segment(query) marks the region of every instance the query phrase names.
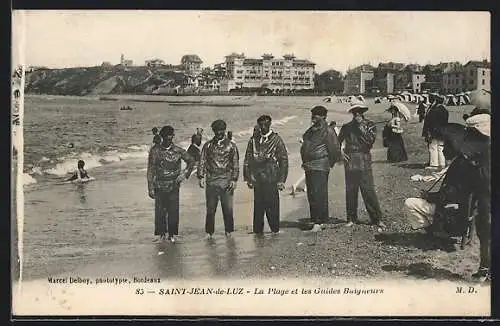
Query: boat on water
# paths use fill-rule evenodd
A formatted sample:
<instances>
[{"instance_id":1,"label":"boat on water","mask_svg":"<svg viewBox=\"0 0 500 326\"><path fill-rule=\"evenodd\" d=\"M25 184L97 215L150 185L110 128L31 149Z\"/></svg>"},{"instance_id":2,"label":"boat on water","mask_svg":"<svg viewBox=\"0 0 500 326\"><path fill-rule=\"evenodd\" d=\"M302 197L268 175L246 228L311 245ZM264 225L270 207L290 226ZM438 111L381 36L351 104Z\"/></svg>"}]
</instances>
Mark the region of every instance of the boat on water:
<instances>
[{"instance_id":1,"label":"boat on water","mask_svg":"<svg viewBox=\"0 0 500 326\"><path fill-rule=\"evenodd\" d=\"M120 110L125 110L126 111L133 110L133 108L129 106L124 106L120 107Z\"/></svg>"}]
</instances>

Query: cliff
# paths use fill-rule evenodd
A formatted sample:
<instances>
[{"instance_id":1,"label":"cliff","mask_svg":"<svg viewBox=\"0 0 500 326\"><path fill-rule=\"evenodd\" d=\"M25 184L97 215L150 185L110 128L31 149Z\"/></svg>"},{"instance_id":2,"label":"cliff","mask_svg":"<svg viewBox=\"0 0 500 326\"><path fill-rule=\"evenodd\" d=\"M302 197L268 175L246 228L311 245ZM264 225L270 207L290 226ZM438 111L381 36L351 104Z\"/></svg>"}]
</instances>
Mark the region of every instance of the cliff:
<instances>
[{"instance_id":1,"label":"cliff","mask_svg":"<svg viewBox=\"0 0 500 326\"><path fill-rule=\"evenodd\" d=\"M111 66L99 66L95 67L52 69L40 69L26 74L26 84L25 91L29 94L72 95L82 96L86 95L109 94L163 94L176 93L178 89L184 85L187 77L184 73L167 68L133 67Z\"/></svg>"}]
</instances>

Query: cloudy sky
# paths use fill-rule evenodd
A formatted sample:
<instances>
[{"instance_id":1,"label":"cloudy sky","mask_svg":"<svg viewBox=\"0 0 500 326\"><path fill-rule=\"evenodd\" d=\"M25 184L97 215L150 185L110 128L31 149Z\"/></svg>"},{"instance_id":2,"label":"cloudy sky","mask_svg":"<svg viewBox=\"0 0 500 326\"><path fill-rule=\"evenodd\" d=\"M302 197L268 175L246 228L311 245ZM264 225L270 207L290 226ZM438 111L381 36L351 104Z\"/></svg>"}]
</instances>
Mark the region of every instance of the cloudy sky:
<instances>
[{"instance_id":1,"label":"cloudy sky","mask_svg":"<svg viewBox=\"0 0 500 326\"><path fill-rule=\"evenodd\" d=\"M207 66L222 62L225 55L234 52L242 52L249 57L259 57L264 53L271 53L277 56L292 52L296 57L309 59L317 64L316 71L320 72L332 68L344 72L349 68L365 63L377 64L386 61L427 64L449 61L461 61L490 59L490 14L486 12L422 12L286 11L275 12L267 11L139 11L135 10L93 11L33 11L14 11L13 18L13 61L24 60L27 65L41 65L55 68L100 65L103 60L118 64L121 52L136 64L143 64L145 59L160 58L171 64L178 64L183 54L198 54Z\"/></svg>"}]
</instances>

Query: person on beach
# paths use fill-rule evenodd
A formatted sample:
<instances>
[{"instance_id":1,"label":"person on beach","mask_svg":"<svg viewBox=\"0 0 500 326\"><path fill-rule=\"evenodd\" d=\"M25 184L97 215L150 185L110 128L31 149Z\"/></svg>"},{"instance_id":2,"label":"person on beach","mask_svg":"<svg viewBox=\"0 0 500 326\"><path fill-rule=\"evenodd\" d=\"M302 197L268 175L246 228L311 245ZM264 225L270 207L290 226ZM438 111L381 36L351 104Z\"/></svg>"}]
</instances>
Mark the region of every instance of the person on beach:
<instances>
[{"instance_id":1,"label":"person on beach","mask_svg":"<svg viewBox=\"0 0 500 326\"><path fill-rule=\"evenodd\" d=\"M408 159L402 135L403 131L401 124L401 118L399 112L396 107L392 106L387 110L393 117L385 124L383 131L383 145L388 148L387 153L387 160L392 163L399 162L407 161Z\"/></svg>"},{"instance_id":2,"label":"person on beach","mask_svg":"<svg viewBox=\"0 0 500 326\"><path fill-rule=\"evenodd\" d=\"M345 178L346 190L346 200L347 226L351 226L358 221L357 213L358 205L358 193L360 190L364 203L372 224L377 225L380 231L385 228L385 224L382 222L383 216L375 190L372 169L371 149L376 139L376 125L371 121L365 118L364 113L369 110L365 103L360 101L352 101L349 111L353 117L352 121L342 126L339 135L338 140L341 145L345 142L342 152L344 159Z\"/></svg>"},{"instance_id":3,"label":"person on beach","mask_svg":"<svg viewBox=\"0 0 500 326\"><path fill-rule=\"evenodd\" d=\"M434 170L446 167L446 162L443 153L443 141L440 132L440 128L448 123L449 113L444 104L444 96L435 97L435 103L429 109L424 119L424 123L422 133L423 136L428 145L429 157L429 165L425 168Z\"/></svg>"},{"instance_id":4,"label":"person on beach","mask_svg":"<svg viewBox=\"0 0 500 326\"><path fill-rule=\"evenodd\" d=\"M79 160L77 163L77 169L70 178L69 178L65 181L70 181L90 179L90 177L84 167L85 167L85 163L83 160Z\"/></svg>"},{"instance_id":5,"label":"person on beach","mask_svg":"<svg viewBox=\"0 0 500 326\"><path fill-rule=\"evenodd\" d=\"M419 118L419 123L420 123L424 120L426 112L427 106L423 100L421 100L418 105L417 108L417 114Z\"/></svg>"},{"instance_id":6,"label":"person on beach","mask_svg":"<svg viewBox=\"0 0 500 326\"><path fill-rule=\"evenodd\" d=\"M473 151L468 152L464 155L477 170L477 177L472 179L474 182L472 186L473 196L477 210L475 220L476 229L480 244L480 264L478 270L471 276L482 281L487 281L491 280L491 141L490 136L491 114L485 109L475 108L466 120L467 129L466 134L466 140L475 144Z\"/></svg>"},{"instance_id":7,"label":"person on beach","mask_svg":"<svg viewBox=\"0 0 500 326\"><path fill-rule=\"evenodd\" d=\"M338 136L340 129L341 128L337 127L337 122L332 120L329 124L329 128L334 131L337 136Z\"/></svg>"},{"instance_id":8,"label":"person on beach","mask_svg":"<svg viewBox=\"0 0 500 326\"><path fill-rule=\"evenodd\" d=\"M188 153L195 161L197 165L200 162L201 158L201 153L202 133L202 129L198 128L196 133L192 135L191 139L191 143L187 150Z\"/></svg>"},{"instance_id":9,"label":"person on beach","mask_svg":"<svg viewBox=\"0 0 500 326\"><path fill-rule=\"evenodd\" d=\"M203 145L200 162L197 172L200 187L205 188L206 202L206 219L205 230L208 235L208 239L212 239L214 231L215 215L219 200L221 203L226 237L231 237L231 233L234 232L233 205L233 196L236 188L239 175L239 153L236 144L227 138L226 133L227 125L225 121L220 119L215 121L210 125L214 133L214 137Z\"/></svg>"},{"instance_id":10,"label":"person on beach","mask_svg":"<svg viewBox=\"0 0 500 326\"><path fill-rule=\"evenodd\" d=\"M300 152L302 161L302 167L305 172L307 195L310 208L310 215L313 226L311 231L316 232L320 231L329 218L328 199L328 179L330 170L336 162L341 161L341 152L337 136L328 125L326 121L327 113L327 109L322 106L315 106L311 111L311 120L312 126L303 134Z\"/></svg>"},{"instance_id":11,"label":"person on beach","mask_svg":"<svg viewBox=\"0 0 500 326\"><path fill-rule=\"evenodd\" d=\"M148 159L147 174L147 178L149 197L155 200L155 236L160 236L160 240L164 239L168 231L168 241L175 242L178 234L179 218L179 190L182 182L188 179L194 167L194 159L182 148L173 143L173 139L175 134L173 126L165 126L160 130L159 135L162 139L161 144L150 149ZM187 164L185 170L181 171L181 159Z\"/></svg>"},{"instance_id":12,"label":"person on beach","mask_svg":"<svg viewBox=\"0 0 500 326\"><path fill-rule=\"evenodd\" d=\"M153 127L152 129L153 137L153 146L156 146L160 145L162 141L161 137L158 133L158 129L157 127Z\"/></svg>"},{"instance_id":13,"label":"person on beach","mask_svg":"<svg viewBox=\"0 0 500 326\"><path fill-rule=\"evenodd\" d=\"M272 118L268 115L262 115L256 120L260 130L260 137L251 137L248 143L245 155L243 167L243 176L249 188L254 190L253 232L258 235L262 235L264 226L264 214L266 215L271 232L276 235L279 231L280 221L280 204L279 191L284 190L286 181L288 174L288 154L284 143L281 137L271 129Z\"/></svg>"}]
</instances>

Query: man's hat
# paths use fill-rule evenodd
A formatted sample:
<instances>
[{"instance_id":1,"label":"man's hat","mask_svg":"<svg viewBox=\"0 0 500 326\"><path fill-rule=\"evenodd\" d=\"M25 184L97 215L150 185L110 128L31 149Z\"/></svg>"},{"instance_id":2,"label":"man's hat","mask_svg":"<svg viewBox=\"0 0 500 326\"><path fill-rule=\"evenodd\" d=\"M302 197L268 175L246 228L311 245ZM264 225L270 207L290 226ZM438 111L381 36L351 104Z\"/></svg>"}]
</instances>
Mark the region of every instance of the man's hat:
<instances>
[{"instance_id":1,"label":"man's hat","mask_svg":"<svg viewBox=\"0 0 500 326\"><path fill-rule=\"evenodd\" d=\"M311 109L311 114L314 115L320 116L322 117L326 117L327 115L328 110L325 107L321 106L315 106L315 107Z\"/></svg>"},{"instance_id":2,"label":"man's hat","mask_svg":"<svg viewBox=\"0 0 500 326\"><path fill-rule=\"evenodd\" d=\"M172 126L168 125L163 127L162 128L159 133L159 135L163 138L164 138L168 136L173 136L174 134L174 128Z\"/></svg>"},{"instance_id":3,"label":"man's hat","mask_svg":"<svg viewBox=\"0 0 500 326\"><path fill-rule=\"evenodd\" d=\"M367 105L362 101L358 99L355 98L351 100L350 106L348 112L351 113L359 112L362 113L364 113L369 110L368 109Z\"/></svg>"},{"instance_id":4,"label":"man's hat","mask_svg":"<svg viewBox=\"0 0 500 326\"><path fill-rule=\"evenodd\" d=\"M491 133L490 130L491 122L491 118L490 114L478 114L468 118L466 121L467 127L473 128L480 132L482 134L486 136L490 137Z\"/></svg>"},{"instance_id":5,"label":"man's hat","mask_svg":"<svg viewBox=\"0 0 500 326\"><path fill-rule=\"evenodd\" d=\"M471 117L475 115L483 114L487 114L491 115L490 109L484 108L475 107L471 112L470 114L465 114L463 115L463 119L466 120Z\"/></svg>"}]
</instances>

